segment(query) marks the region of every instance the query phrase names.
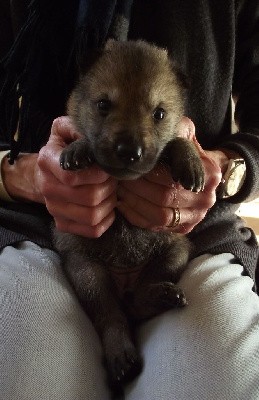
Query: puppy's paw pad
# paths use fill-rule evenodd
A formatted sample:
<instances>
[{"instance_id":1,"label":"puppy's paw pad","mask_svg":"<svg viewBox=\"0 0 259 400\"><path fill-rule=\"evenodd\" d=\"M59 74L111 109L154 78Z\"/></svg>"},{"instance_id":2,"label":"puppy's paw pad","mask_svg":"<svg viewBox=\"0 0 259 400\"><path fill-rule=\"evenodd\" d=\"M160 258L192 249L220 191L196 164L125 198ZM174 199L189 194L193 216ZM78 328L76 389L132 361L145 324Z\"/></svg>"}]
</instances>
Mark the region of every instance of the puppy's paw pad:
<instances>
[{"instance_id":1,"label":"puppy's paw pad","mask_svg":"<svg viewBox=\"0 0 259 400\"><path fill-rule=\"evenodd\" d=\"M187 303L186 297L182 289L180 288L176 285L170 282L162 282L158 288L158 293L159 299L161 303L170 307L182 307L186 305Z\"/></svg>"},{"instance_id":2,"label":"puppy's paw pad","mask_svg":"<svg viewBox=\"0 0 259 400\"><path fill-rule=\"evenodd\" d=\"M116 351L116 354L110 355L106 357L107 370L109 375L110 385L114 388L118 387L126 382L129 382L135 378L141 372L142 368L142 360L139 354L134 346L131 345L126 348L119 349L122 351Z\"/></svg>"},{"instance_id":3,"label":"puppy's paw pad","mask_svg":"<svg viewBox=\"0 0 259 400\"><path fill-rule=\"evenodd\" d=\"M71 147L73 148L67 148L62 151L60 158L60 166L65 170L78 170L87 167L93 163L93 161L90 155L75 147Z\"/></svg>"},{"instance_id":4,"label":"puppy's paw pad","mask_svg":"<svg viewBox=\"0 0 259 400\"><path fill-rule=\"evenodd\" d=\"M194 159L192 163L191 159L190 161L181 167L179 164L172 173L173 180L180 183L186 190L190 190L194 192L199 192L204 189L205 181L204 167L199 159Z\"/></svg>"}]
</instances>

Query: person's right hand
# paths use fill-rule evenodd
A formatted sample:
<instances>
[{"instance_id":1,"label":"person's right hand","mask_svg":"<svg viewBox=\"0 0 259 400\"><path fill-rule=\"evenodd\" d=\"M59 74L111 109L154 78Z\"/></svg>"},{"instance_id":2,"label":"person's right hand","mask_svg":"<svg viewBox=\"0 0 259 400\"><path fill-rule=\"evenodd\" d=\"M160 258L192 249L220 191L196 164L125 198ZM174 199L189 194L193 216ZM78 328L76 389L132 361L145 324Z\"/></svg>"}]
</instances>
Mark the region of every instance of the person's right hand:
<instances>
[{"instance_id":1,"label":"person's right hand","mask_svg":"<svg viewBox=\"0 0 259 400\"><path fill-rule=\"evenodd\" d=\"M40 191L44 197L47 208L50 213L54 218L57 230L94 238L101 236L110 226L113 222L115 217L114 211L117 201L116 190L117 184L116 180L111 177L95 165L83 170L75 171L65 171L60 166L59 160L61 152L66 145L79 137L74 128L69 117L58 117L53 123L49 140L45 146L40 151L38 159L39 175L39 187Z\"/></svg>"}]
</instances>

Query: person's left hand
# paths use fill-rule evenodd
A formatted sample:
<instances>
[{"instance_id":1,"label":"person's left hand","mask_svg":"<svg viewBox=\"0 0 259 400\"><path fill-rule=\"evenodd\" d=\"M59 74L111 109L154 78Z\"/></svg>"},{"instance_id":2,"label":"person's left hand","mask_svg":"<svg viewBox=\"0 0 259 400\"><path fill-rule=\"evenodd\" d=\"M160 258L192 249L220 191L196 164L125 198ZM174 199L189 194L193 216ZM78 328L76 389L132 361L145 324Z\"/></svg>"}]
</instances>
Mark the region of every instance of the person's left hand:
<instances>
[{"instance_id":1,"label":"person's left hand","mask_svg":"<svg viewBox=\"0 0 259 400\"><path fill-rule=\"evenodd\" d=\"M168 230L181 233L188 233L204 218L207 212L214 204L216 200L216 189L222 178L222 171L227 161L227 157L221 150L209 151L204 151L198 143L195 137L195 129L194 125L190 119L184 117L180 124L180 128L181 136L186 137L193 141L197 144L205 170L205 185L204 190L197 193L184 189L180 184L173 182L168 168L163 165L158 165L148 174L134 181L120 181L118 188L118 209L131 224L156 231L161 230ZM175 209L180 211L180 220L176 227L174 225L176 216Z\"/></svg>"}]
</instances>

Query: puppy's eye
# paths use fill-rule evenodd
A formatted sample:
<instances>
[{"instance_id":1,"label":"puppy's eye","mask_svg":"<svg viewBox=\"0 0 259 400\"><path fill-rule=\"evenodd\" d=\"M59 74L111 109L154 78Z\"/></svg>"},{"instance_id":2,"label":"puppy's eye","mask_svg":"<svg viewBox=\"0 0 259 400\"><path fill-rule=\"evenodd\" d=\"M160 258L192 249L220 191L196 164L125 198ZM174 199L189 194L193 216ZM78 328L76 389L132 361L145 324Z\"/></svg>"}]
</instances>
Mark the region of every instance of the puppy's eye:
<instances>
[{"instance_id":1,"label":"puppy's eye","mask_svg":"<svg viewBox=\"0 0 259 400\"><path fill-rule=\"evenodd\" d=\"M97 107L101 114L103 115L107 115L109 112L111 108L111 101L107 99L102 99L97 102Z\"/></svg>"},{"instance_id":2,"label":"puppy's eye","mask_svg":"<svg viewBox=\"0 0 259 400\"><path fill-rule=\"evenodd\" d=\"M159 107L157 107L153 112L153 118L158 121L163 119L165 115L165 110L163 108Z\"/></svg>"}]
</instances>

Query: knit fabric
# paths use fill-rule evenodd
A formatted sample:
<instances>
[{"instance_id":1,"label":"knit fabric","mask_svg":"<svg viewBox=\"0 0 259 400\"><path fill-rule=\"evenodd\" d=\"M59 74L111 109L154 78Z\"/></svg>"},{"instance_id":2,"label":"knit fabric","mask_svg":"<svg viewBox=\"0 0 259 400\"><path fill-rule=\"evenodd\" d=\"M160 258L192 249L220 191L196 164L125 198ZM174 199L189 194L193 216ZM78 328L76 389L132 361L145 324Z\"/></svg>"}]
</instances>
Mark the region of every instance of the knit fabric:
<instances>
[{"instance_id":1,"label":"knit fabric","mask_svg":"<svg viewBox=\"0 0 259 400\"><path fill-rule=\"evenodd\" d=\"M258 245L254 234L235 213L238 207L239 202L249 200L259 196L259 120L258 116L259 102L259 40L258 29L259 5L257 0L220 0L213 2L208 0L180 1L162 0L158 6L156 0L133 1L128 37L132 39L144 39L167 48L174 61L188 77L190 85L186 107L186 115L194 121L198 139L203 148L209 149L226 147L237 152L245 159L247 170L247 178L238 194L227 200L219 200L209 212L204 220L188 235L195 245L197 255L208 252L213 253L230 252L236 256L251 276L258 281L259 277L255 270L258 263ZM31 205L29 210L27 205L16 204L14 209L10 204L2 204L0 211L0 247L26 239L31 240L45 247L51 247L48 218L45 211L36 205ZM62 112L64 105L54 94L51 98L47 97L43 115L34 109L30 115L32 133L27 133L21 148L24 152L38 151L43 142L47 140L51 120ZM231 135L231 92L237 97L236 116L240 130L239 134ZM0 130L0 149L8 149L9 143L4 130ZM46 88L53 70L48 63L49 73L41 84ZM74 27L69 24L64 33L68 37L74 33ZM64 52L68 44L65 39L60 51ZM47 109L53 100L54 104L52 109ZM31 107L37 107L37 102L33 102ZM3 117L0 113L1 126ZM42 134L38 135L38 128ZM77 13L73 13L77 19Z\"/></svg>"},{"instance_id":2,"label":"knit fabric","mask_svg":"<svg viewBox=\"0 0 259 400\"><path fill-rule=\"evenodd\" d=\"M27 17L10 50L0 65L0 113L2 117L0 121L0 129L5 137L10 143L11 148L10 157L10 163L13 163L21 148L26 142L26 137L33 135L33 126L30 121L33 113L38 117L38 134L41 139L46 135L46 128L56 114L64 112L65 108L65 101L84 64L84 60L89 57L90 50L101 49L108 37L113 37L121 40L127 38L128 24L132 0L107 0L100 2L92 0L81 0L72 2L68 0L32 0L27 7ZM49 78L46 86L45 77ZM52 104L47 107L49 100Z\"/></svg>"},{"instance_id":3,"label":"knit fabric","mask_svg":"<svg viewBox=\"0 0 259 400\"><path fill-rule=\"evenodd\" d=\"M236 261L231 254L221 254L213 257L206 255L201 256L191 262L180 280L179 284L185 291L189 305L183 309L170 311L149 321L141 326L138 332L138 344L142 350L145 358L145 368L137 380L133 382L127 390L125 398L129 400L143 399L212 400L257 400L259 396L258 371L259 351L259 340L258 336L259 320L259 309L258 296L251 290L253 283L251 279L242 275L243 269Z\"/></svg>"},{"instance_id":4,"label":"knit fabric","mask_svg":"<svg viewBox=\"0 0 259 400\"><path fill-rule=\"evenodd\" d=\"M144 360L144 369L138 378L126 388L125 400L238 400L259 400L258 370L259 354L259 297L251 290L253 283L251 278L242 275L243 269L230 253L212 257L205 255L192 261L180 281L180 285L185 291L189 304L184 308L167 312L141 325L137 332L137 342ZM97 334L86 314L80 306L74 293L64 275L57 254L50 250L41 248L31 242L23 242L15 247L8 246L2 251L0 270L0 308L1 312L0 337L0 375L1 397L5 400L76 400L110 400L110 395L106 382L106 375L102 363L102 350Z\"/></svg>"}]
</instances>

